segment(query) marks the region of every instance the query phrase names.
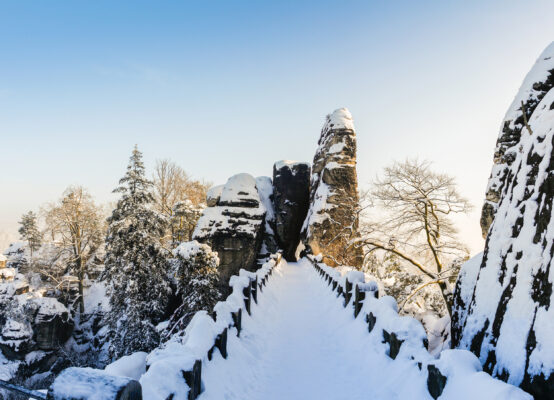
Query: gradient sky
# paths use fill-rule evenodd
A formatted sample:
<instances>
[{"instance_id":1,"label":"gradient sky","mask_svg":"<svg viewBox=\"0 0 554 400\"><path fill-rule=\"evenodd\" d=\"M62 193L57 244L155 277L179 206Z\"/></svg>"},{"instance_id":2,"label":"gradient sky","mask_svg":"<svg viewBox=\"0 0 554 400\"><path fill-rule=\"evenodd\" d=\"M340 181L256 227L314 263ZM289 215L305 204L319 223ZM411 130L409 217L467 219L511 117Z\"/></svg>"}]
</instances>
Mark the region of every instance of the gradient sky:
<instances>
[{"instance_id":1,"label":"gradient sky","mask_svg":"<svg viewBox=\"0 0 554 400\"><path fill-rule=\"evenodd\" d=\"M69 184L84 184L101 203L115 199L111 192L124 172L133 145L138 143L150 171L156 159L170 157L195 177L222 184L233 173L248 172L254 175L271 175L273 162L282 158L312 161L324 115L338 107L349 107L358 131L358 171L362 188L389 162L416 156L434 161L436 169L456 176L462 193L475 204L475 212L459 220L462 236L474 253L481 249L479 214L500 123L521 82L542 50L554 39L553 0L430 1L193 1L0 1L0 233L15 236L20 215L58 197Z\"/></svg>"}]
</instances>

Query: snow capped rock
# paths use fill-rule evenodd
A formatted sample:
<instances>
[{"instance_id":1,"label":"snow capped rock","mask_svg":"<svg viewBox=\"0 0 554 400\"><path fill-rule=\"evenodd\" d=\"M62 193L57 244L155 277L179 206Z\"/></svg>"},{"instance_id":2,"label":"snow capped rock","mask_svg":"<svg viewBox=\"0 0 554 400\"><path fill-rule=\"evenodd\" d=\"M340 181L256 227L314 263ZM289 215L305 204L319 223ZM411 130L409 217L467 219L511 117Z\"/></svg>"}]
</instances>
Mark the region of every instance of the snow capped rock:
<instances>
[{"instance_id":1,"label":"snow capped rock","mask_svg":"<svg viewBox=\"0 0 554 400\"><path fill-rule=\"evenodd\" d=\"M467 314L462 313L453 326L453 344L461 348L470 349L479 357L485 371L489 372L529 391L538 399L546 399L554 390L554 342L551 337L554 330L553 288L554 272L551 268L554 254L554 219L552 213L554 194L554 92L551 88L549 68L554 68L550 56L554 51L554 46L550 46L541 57L525 82L548 76L547 81L533 85L531 89L522 88L528 99L528 129L510 113L510 120L505 126L519 128L516 146L513 150L510 162L504 164L500 182L495 188L499 190L495 216L488 233L484 253L475 279L475 264L464 265L455 297L455 309L464 309L468 303Z\"/></svg>"},{"instance_id":2,"label":"snow capped rock","mask_svg":"<svg viewBox=\"0 0 554 400\"><path fill-rule=\"evenodd\" d=\"M203 243L207 243L213 250L217 252L220 260L219 268L221 289L224 291L228 290L227 284L230 277L238 272L239 268L255 269L256 259L261 247L264 229L264 218L267 211L260 197L255 179L250 175L245 173L232 176L223 187L218 202L213 206L205 208L198 222L193 234L193 239ZM212 193L212 199L216 199L219 189L214 189Z\"/></svg>"},{"instance_id":3,"label":"snow capped rock","mask_svg":"<svg viewBox=\"0 0 554 400\"><path fill-rule=\"evenodd\" d=\"M223 187L218 204L222 207L226 205L231 206L250 207L254 208L260 206L260 200L256 185L256 180L249 174L243 173L232 176Z\"/></svg>"},{"instance_id":4,"label":"snow capped rock","mask_svg":"<svg viewBox=\"0 0 554 400\"><path fill-rule=\"evenodd\" d=\"M357 230L358 226L357 213L358 203L356 161L356 135L351 114L347 109L341 108L328 115L324 124L313 163L310 184L310 206L302 228L302 239L304 244L314 255L323 254L325 263L336 266L341 264L345 265L360 266L362 262L361 248L357 248L354 243L358 236Z\"/></svg>"},{"instance_id":5,"label":"snow capped rock","mask_svg":"<svg viewBox=\"0 0 554 400\"><path fill-rule=\"evenodd\" d=\"M346 129L356 131L353 123L353 119L351 114L347 108L339 108L334 111L326 116L326 120L323 130L333 130Z\"/></svg>"},{"instance_id":6,"label":"snow capped rock","mask_svg":"<svg viewBox=\"0 0 554 400\"><path fill-rule=\"evenodd\" d=\"M554 43L551 43L543 52L525 78L517 94L507 112L502 123L494 154L494 163L487 187L485 202L482 209L481 222L483 237L485 237L493 220L500 201L504 193L505 186L508 185L510 166L513 162L520 147L523 134L523 140L529 133L525 125L526 120L528 121L541 100L554 85Z\"/></svg>"}]
</instances>

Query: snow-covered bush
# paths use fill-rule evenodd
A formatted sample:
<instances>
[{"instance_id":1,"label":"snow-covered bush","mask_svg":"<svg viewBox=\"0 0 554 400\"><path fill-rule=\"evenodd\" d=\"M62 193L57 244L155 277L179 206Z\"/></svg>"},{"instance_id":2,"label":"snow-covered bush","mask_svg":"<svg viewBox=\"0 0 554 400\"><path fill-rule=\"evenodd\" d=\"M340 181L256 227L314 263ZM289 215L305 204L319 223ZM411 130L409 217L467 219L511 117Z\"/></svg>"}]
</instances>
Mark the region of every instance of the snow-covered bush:
<instances>
[{"instance_id":1,"label":"snow-covered bush","mask_svg":"<svg viewBox=\"0 0 554 400\"><path fill-rule=\"evenodd\" d=\"M219 277L218 272L219 259L217 253L212 251L210 246L194 241L181 243L173 252L174 258L170 260L172 273L177 283L177 294L182 302L172 316L169 323L168 328L164 336L167 337L184 329L197 311L204 310L211 312L221 295L217 287Z\"/></svg>"}]
</instances>

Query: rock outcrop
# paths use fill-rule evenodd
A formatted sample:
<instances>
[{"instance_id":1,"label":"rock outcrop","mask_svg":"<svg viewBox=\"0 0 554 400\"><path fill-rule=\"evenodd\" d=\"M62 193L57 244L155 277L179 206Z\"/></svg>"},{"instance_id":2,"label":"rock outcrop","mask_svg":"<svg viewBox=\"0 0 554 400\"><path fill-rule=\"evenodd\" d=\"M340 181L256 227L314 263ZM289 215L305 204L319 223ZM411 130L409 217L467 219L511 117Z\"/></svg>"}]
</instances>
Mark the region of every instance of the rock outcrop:
<instances>
[{"instance_id":1,"label":"rock outcrop","mask_svg":"<svg viewBox=\"0 0 554 400\"><path fill-rule=\"evenodd\" d=\"M509 174L513 163L522 145L522 136L530 135L526 125L539 103L550 89L554 86L554 44L550 44L540 56L533 67L527 75L519 91L508 110L501 125L501 130L497 141L493 159L493 166L486 190L486 196L481 215L481 225L483 236L485 238L491 225L504 192L510 178Z\"/></svg>"},{"instance_id":2,"label":"rock outcrop","mask_svg":"<svg viewBox=\"0 0 554 400\"><path fill-rule=\"evenodd\" d=\"M283 255L287 261L296 261L296 251L300 241L300 233L309 208L310 186L310 164L303 162L295 162L283 160L275 163L273 167L273 185L277 240L279 245L283 250Z\"/></svg>"},{"instance_id":3,"label":"rock outcrop","mask_svg":"<svg viewBox=\"0 0 554 400\"><path fill-rule=\"evenodd\" d=\"M56 349L70 338L73 330L73 321L67 308L55 298L39 298L33 300L37 308L33 326L34 338L38 349L43 350L51 350Z\"/></svg>"},{"instance_id":4,"label":"rock outcrop","mask_svg":"<svg viewBox=\"0 0 554 400\"><path fill-rule=\"evenodd\" d=\"M208 204L215 204L204 209L193 234L193 239L203 243L209 244L212 249L217 252L220 260L219 270L220 278L220 287L226 294L229 290L228 283L231 276L237 274L241 268L249 270L255 270L257 257L261 247L263 237L264 219L267 211L261 201L257 188L255 179L250 174L237 174L230 178L223 187L211 190L208 197Z\"/></svg>"},{"instance_id":5,"label":"rock outcrop","mask_svg":"<svg viewBox=\"0 0 554 400\"><path fill-rule=\"evenodd\" d=\"M322 254L324 263L332 266L343 265L349 265L355 267L361 267L363 259L361 248L356 246L355 242L358 237L358 212L359 204L356 167L356 136L351 114L347 109L341 108L328 115L322 130L312 167L312 174L310 184L310 207L302 229L302 239L306 248L314 254Z\"/></svg>"},{"instance_id":6,"label":"rock outcrop","mask_svg":"<svg viewBox=\"0 0 554 400\"><path fill-rule=\"evenodd\" d=\"M275 235L276 218L274 204L274 187L271 178L266 176L256 177L256 184L261 202L266 210L263 229L262 245L258 255L260 260L259 265L263 264L270 255L278 251L279 247Z\"/></svg>"},{"instance_id":7,"label":"rock outcrop","mask_svg":"<svg viewBox=\"0 0 554 400\"><path fill-rule=\"evenodd\" d=\"M528 127L522 128L516 113L505 126L518 128L516 146L507 146L503 156L511 162L493 167L493 178L501 177L494 189L498 191L498 201L493 221L488 233L482 260L471 260L463 266L456 289L452 333L453 346L471 350L479 357L485 371L510 383L520 386L534 395L536 399L548 399L554 392L554 343L551 338L554 327L553 288L554 272L552 268L554 253L554 220L552 213L554 194L554 90L548 90L551 74L548 70L554 60L546 59L554 50L552 44L542 56L524 83L524 87L532 87L523 101L527 101ZM536 85L527 85L527 81L540 83ZM514 104L518 103L521 96L521 90Z\"/></svg>"}]
</instances>

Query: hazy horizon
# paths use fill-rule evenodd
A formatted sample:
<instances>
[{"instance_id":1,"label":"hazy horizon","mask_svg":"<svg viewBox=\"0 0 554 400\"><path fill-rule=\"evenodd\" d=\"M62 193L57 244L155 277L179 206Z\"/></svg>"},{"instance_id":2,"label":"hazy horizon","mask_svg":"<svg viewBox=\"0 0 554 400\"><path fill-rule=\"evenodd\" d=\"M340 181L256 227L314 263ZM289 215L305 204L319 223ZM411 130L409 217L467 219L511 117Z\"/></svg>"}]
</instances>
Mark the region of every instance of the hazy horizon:
<instances>
[{"instance_id":1,"label":"hazy horizon","mask_svg":"<svg viewBox=\"0 0 554 400\"><path fill-rule=\"evenodd\" d=\"M64 189L73 183L85 186L100 204L116 199L111 192L123 174L134 143L143 152L149 176L156 159L171 158L194 177L219 184L238 172L271 176L273 162L282 159L312 161L325 115L342 106L352 111L358 135L358 174L361 189L390 162L412 156L432 161L436 170L455 176L461 191L476 207L471 214L458 220L462 238L475 254L482 249L479 216L501 121L525 76L543 49L554 39L554 28L549 20L554 3L540 0L526 2L493 0L484 4L475 0L456 4L402 1L387 3L362 1L269 3L150 4L146 2L42 3L0 3L1 54L0 71L0 183L0 246L17 237L17 224L22 214L60 197Z\"/></svg>"}]
</instances>

